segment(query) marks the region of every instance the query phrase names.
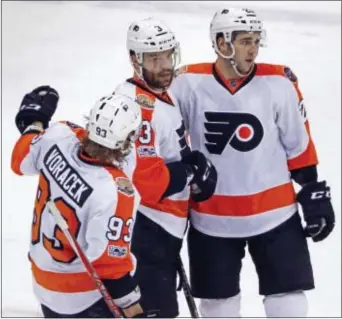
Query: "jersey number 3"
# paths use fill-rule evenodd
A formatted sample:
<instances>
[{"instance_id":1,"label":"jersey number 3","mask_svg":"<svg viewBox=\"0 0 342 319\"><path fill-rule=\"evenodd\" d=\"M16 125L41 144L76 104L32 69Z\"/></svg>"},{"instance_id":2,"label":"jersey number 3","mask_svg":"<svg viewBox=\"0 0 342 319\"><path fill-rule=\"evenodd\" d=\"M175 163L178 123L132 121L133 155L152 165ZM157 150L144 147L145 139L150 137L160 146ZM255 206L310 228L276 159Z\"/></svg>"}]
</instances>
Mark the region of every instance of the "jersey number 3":
<instances>
[{"instance_id":1,"label":"jersey number 3","mask_svg":"<svg viewBox=\"0 0 342 319\"><path fill-rule=\"evenodd\" d=\"M35 203L34 214L32 226L32 236L31 241L33 245L38 244L42 239L44 248L47 250L54 260L65 263L70 263L77 258L77 256L68 242L61 229L56 224L53 234L53 238L50 238L43 233L40 231L44 209L47 201L49 200L51 195L50 190L49 183L45 175L41 172ZM68 222L70 232L77 238L78 233L80 229L81 224L73 208L61 197L54 200L55 204L60 211L62 215Z\"/></svg>"}]
</instances>

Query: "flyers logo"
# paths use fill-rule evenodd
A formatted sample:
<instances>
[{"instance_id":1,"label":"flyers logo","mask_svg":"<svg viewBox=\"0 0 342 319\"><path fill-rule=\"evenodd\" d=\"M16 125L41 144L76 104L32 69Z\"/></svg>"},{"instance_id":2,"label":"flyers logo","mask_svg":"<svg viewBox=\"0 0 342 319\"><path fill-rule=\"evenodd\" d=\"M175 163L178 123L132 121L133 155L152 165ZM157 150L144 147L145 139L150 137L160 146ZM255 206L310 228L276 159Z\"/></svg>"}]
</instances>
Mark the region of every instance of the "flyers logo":
<instances>
[{"instance_id":1,"label":"flyers logo","mask_svg":"<svg viewBox=\"0 0 342 319\"><path fill-rule=\"evenodd\" d=\"M186 135L184 121L182 121L181 126L177 129L176 130L177 135L179 136L179 140L180 152L182 158L191 152L191 151L186 139Z\"/></svg>"},{"instance_id":2,"label":"flyers logo","mask_svg":"<svg viewBox=\"0 0 342 319\"><path fill-rule=\"evenodd\" d=\"M305 121L307 120L307 114L305 106L303 101L302 99L299 103L299 110L301 114Z\"/></svg>"},{"instance_id":3,"label":"flyers logo","mask_svg":"<svg viewBox=\"0 0 342 319\"><path fill-rule=\"evenodd\" d=\"M258 146L263 138L264 132L263 126L257 117L251 114L245 113L212 112L204 112L207 122L203 123L207 131L204 135L207 142L205 145L208 151L212 154L222 154L222 153L228 143L235 150L242 152L247 152L252 150Z\"/></svg>"}]
</instances>

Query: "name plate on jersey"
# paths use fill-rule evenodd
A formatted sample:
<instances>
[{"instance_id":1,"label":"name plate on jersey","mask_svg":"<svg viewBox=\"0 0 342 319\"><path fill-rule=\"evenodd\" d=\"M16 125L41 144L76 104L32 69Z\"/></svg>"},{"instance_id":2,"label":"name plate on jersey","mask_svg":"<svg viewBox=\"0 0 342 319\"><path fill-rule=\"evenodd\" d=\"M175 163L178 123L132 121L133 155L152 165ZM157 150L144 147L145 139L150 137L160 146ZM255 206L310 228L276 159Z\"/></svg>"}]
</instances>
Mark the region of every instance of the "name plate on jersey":
<instances>
[{"instance_id":1,"label":"name plate on jersey","mask_svg":"<svg viewBox=\"0 0 342 319\"><path fill-rule=\"evenodd\" d=\"M87 199L91 194L93 190L82 178L79 174L67 161L60 150L57 145L53 145L47 153L44 158L44 163L45 167L50 174L54 180L71 200L79 206L82 207Z\"/></svg>"}]
</instances>

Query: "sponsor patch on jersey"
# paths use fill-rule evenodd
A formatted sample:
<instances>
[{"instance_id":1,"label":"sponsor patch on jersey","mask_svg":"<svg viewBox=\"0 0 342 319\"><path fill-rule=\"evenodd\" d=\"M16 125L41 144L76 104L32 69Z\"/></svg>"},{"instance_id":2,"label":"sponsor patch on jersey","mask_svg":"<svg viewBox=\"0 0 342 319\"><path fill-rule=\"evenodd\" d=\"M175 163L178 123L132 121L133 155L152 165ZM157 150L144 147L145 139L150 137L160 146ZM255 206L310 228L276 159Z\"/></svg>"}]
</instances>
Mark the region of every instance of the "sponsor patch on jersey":
<instances>
[{"instance_id":1,"label":"sponsor patch on jersey","mask_svg":"<svg viewBox=\"0 0 342 319\"><path fill-rule=\"evenodd\" d=\"M157 156L155 148L152 146L139 146L137 149L138 156L141 157L155 157Z\"/></svg>"},{"instance_id":2,"label":"sponsor patch on jersey","mask_svg":"<svg viewBox=\"0 0 342 319\"><path fill-rule=\"evenodd\" d=\"M127 196L132 196L134 193L134 189L132 184L130 180L124 177L119 177L115 179L117 185L118 191L122 193Z\"/></svg>"},{"instance_id":3,"label":"sponsor patch on jersey","mask_svg":"<svg viewBox=\"0 0 342 319\"><path fill-rule=\"evenodd\" d=\"M179 68L175 71L175 76L177 76L181 74L186 73L188 69L188 66L186 65L184 66L183 66Z\"/></svg>"},{"instance_id":4,"label":"sponsor patch on jersey","mask_svg":"<svg viewBox=\"0 0 342 319\"><path fill-rule=\"evenodd\" d=\"M289 80L293 82L297 82L297 78L296 76L289 67L285 67L284 70L284 72L286 76Z\"/></svg>"},{"instance_id":5,"label":"sponsor patch on jersey","mask_svg":"<svg viewBox=\"0 0 342 319\"><path fill-rule=\"evenodd\" d=\"M108 245L108 256L113 257L117 257L122 258L126 256L127 254L127 249L126 247L122 247L113 245Z\"/></svg>"},{"instance_id":6,"label":"sponsor patch on jersey","mask_svg":"<svg viewBox=\"0 0 342 319\"><path fill-rule=\"evenodd\" d=\"M154 106L154 102L148 95L144 94L138 94L136 97L136 102L140 104L141 106L146 108L153 109L155 105Z\"/></svg>"}]
</instances>

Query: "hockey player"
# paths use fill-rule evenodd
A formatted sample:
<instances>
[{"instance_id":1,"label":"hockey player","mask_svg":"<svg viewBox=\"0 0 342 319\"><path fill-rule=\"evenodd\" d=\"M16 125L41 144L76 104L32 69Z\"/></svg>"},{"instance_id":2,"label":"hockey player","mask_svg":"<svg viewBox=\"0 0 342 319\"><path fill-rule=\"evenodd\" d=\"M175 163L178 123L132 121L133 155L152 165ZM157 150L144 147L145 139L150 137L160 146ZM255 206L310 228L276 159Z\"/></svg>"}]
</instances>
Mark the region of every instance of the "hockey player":
<instances>
[{"instance_id":1,"label":"hockey player","mask_svg":"<svg viewBox=\"0 0 342 319\"><path fill-rule=\"evenodd\" d=\"M89 122L86 130L68 122L56 122L49 127L50 120L56 109L59 97L55 89L48 86L40 86L24 96L15 121L21 135L13 150L12 157L12 170L19 175L39 175L39 184L35 201L29 257L32 269L34 292L41 305L44 316L52 318L113 317L100 293L93 284L84 267L46 207L48 201L53 200L68 223L69 227L113 298L117 306L121 308L126 317L133 317L142 313L139 287L130 273L133 269L130 246L132 223L141 198L120 167L130 149L131 144L137 136L141 121L141 113L140 106L130 99L118 95L105 97L98 101L90 111Z\"/></svg>"},{"instance_id":2,"label":"hockey player","mask_svg":"<svg viewBox=\"0 0 342 319\"><path fill-rule=\"evenodd\" d=\"M201 151L212 161L218 172L217 186L214 195L204 203L191 203L191 224L188 236L191 286L194 296L200 298L200 311L204 317L240 317L240 297L239 276L247 244L259 278L259 293L265 296L264 301L265 312L268 317L306 317L308 307L304 290L314 289L314 281L306 237L310 236L316 242L325 239L334 227L334 213L330 200L330 189L325 181L318 181L316 151L310 135L309 126L301 92L296 77L288 66L255 63L259 48L265 41L265 33L262 23L252 10L228 8L216 12L210 26L210 32L213 48L218 56L216 62L185 66L173 82L170 93L180 107L190 138L192 149ZM306 226L303 231L297 203L301 205ZM295 193L292 180L301 186L299 193Z\"/></svg>"},{"instance_id":3,"label":"hockey player","mask_svg":"<svg viewBox=\"0 0 342 319\"><path fill-rule=\"evenodd\" d=\"M137 158L137 164L133 176L133 181L141 196L141 204L138 209L131 249L137 260L136 277L142 292L141 304L145 311L152 311L157 317L170 318L178 316L178 308L176 288L177 270L179 266L178 259L188 219L188 204L191 184L195 191L192 196L195 201L204 201L212 195L216 185L216 170L201 152L191 152L186 140L184 125L179 108L175 106L165 91L172 82L175 68L179 59L179 45L173 32L161 21L151 18L134 22L130 25L127 36L127 46L131 63L134 69L134 76L116 88L115 92L134 98L142 107L142 133L136 142Z\"/></svg>"}]
</instances>

